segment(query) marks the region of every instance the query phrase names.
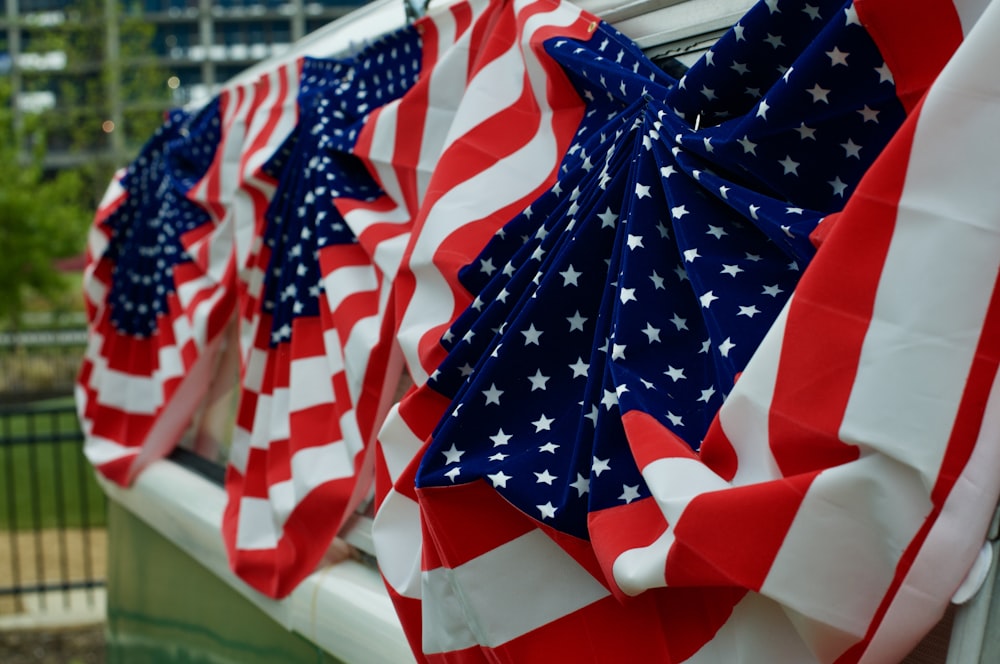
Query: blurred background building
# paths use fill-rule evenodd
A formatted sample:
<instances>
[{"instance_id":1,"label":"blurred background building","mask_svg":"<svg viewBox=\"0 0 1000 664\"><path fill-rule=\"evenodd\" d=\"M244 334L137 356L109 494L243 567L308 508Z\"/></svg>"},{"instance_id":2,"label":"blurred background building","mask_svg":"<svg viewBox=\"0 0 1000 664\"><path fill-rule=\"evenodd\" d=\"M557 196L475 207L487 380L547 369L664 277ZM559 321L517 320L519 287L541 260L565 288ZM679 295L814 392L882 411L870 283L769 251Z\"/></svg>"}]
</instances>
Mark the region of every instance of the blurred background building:
<instances>
[{"instance_id":1,"label":"blurred background building","mask_svg":"<svg viewBox=\"0 0 1000 664\"><path fill-rule=\"evenodd\" d=\"M4 14L0 15L0 74L9 79L9 100L12 122L22 150L41 152L47 169L73 168L89 164L122 165L158 125L166 108L211 97L218 85L255 62L286 50L293 41L363 4L361 0L79 0L5 0ZM103 167L95 179L108 174Z\"/></svg>"}]
</instances>

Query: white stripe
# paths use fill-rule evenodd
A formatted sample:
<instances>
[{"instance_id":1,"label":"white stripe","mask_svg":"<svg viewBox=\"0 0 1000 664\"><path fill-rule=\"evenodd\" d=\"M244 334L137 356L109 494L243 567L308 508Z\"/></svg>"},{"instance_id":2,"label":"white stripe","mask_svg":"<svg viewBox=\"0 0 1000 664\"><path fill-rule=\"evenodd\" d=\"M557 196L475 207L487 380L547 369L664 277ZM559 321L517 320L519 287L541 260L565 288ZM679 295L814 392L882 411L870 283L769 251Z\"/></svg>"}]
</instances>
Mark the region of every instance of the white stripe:
<instances>
[{"instance_id":1,"label":"white stripe","mask_svg":"<svg viewBox=\"0 0 1000 664\"><path fill-rule=\"evenodd\" d=\"M560 159L550 125L551 109L546 107L547 100L544 95L535 99L540 106L543 121L538 133L525 145L509 156L492 163L490 167L478 173L447 191L428 213L424 227L414 243L410 264L415 277L415 290L403 316L398 337L415 382L419 385L427 380L426 368L420 365L417 350L421 339L428 329L450 322L454 313L454 300L447 282L432 261L436 251L451 233L468 223L485 217L517 200L525 197L544 182ZM532 88L545 90L546 76L529 50L524 56L528 68L520 59L510 61L510 71L489 70L496 80L488 81L484 79L483 84L520 79L526 71L533 79ZM579 16L578 10L566 9L565 16L555 17L548 13L545 24L538 16L529 20L524 40L530 39L530 26L568 25ZM463 104L461 112L480 117L482 112ZM456 122L466 121L456 117Z\"/></svg>"},{"instance_id":2,"label":"white stripe","mask_svg":"<svg viewBox=\"0 0 1000 664\"><path fill-rule=\"evenodd\" d=\"M273 522L271 505L267 500L242 496L239 500L239 513L236 536L236 548L243 550L267 550L274 549L278 543L278 532Z\"/></svg>"},{"instance_id":3,"label":"white stripe","mask_svg":"<svg viewBox=\"0 0 1000 664\"><path fill-rule=\"evenodd\" d=\"M425 606L434 610L435 620L423 620L423 650L428 654L452 651L479 644L491 647L499 646L609 596L609 592L570 556L541 531L533 530L453 569L440 568L424 572L422 588ZM453 628L466 624L468 631Z\"/></svg>"},{"instance_id":4,"label":"white stripe","mask_svg":"<svg viewBox=\"0 0 1000 664\"><path fill-rule=\"evenodd\" d=\"M950 598L964 578L967 570L977 556L1000 495L1000 445L995 444L1000 438L1000 374L997 374L990 391L982 427L971 455L896 595L893 599L860 664L900 660L915 645L916 635L929 632L942 616Z\"/></svg>"},{"instance_id":5,"label":"white stripe","mask_svg":"<svg viewBox=\"0 0 1000 664\"><path fill-rule=\"evenodd\" d=\"M392 407L387 416L378 436L380 441L390 441L391 443L382 445L385 462L393 484L405 470L407 466L416 456L420 451L424 442L414 434L399 413L397 404Z\"/></svg>"},{"instance_id":6,"label":"white stripe","mask_svg":"<svg viewBox=\"0 0 1000 664\"><path fill-rule=\"evenodd\" d=\"M323 277L329 311L334 312L339 308L348 297L364 292L373 291L379 288L379 281L374 267L369 264L338 267Z\"/></svg>"},{"instance_id":7,"label":"white stripe","mask_svg":"<svg viewBox=\"0 0 1000 664\"><path fill-rule=\"evenodd\" d=\"M84 445L84 454L93 466L98 467L104 464L124 458L134 456L138 453L138 449L134 447L127 447L107 438L92 436L88 436Z\"/></svg>"},{"instance_id":8,"label":"white stripe","mask_svg":"<svg viewBox=\"0 0 1000 664\"><path fill-rule=\"evenodd\" d=\"M246 361L246 368L243 381L243 388L255 393L259 393L262 388L264 375L267 361L267 354L262 350L252 346Z\"/></svg>"},{"instance_id":9,"label":"white stripe","mask_svg":"<svg viewBox=\"0 0 1000 664\"><path fill-rule=\"evenodd\" d=\"M292 469L291 474L295 489L294 494L297 501L301 501L310 492L317 487L330 481L352 476L354 474L353 459L344 441L336 441L325 445L304 448L296 451L291 460Z\"/></svg>"},{"instance_id":10,"label":"white stripe","mask_svg":"<svg viewBox=\"0 0 1000 664\"><path fill-rule=\"evenodd\" d=\"M457 43L457 27L451 12L441 12L434 17L435 26L439 33L438 45L439 49L433 70L429 73L427 114L422 132L419 157L416 171L418 206L423 204L428 184L437 166L438 159L446 148L449 130L455 119L455 114L463 99L467 82L466 77L469 68L470 36L473 30L468 28ZM480 18L481 2L479 7L468 5L474 12L474 22Z\"/></svg>"},{"instance_id":11,"label":"white stripe","mask_svg":"<svg viewBox=\"0 0 1000 664\"><path fill-rule=\"evenodd\" d=\"M648 545L626 550L617 557L613 564L613 573L614 581L624 593L634 596L648 589L665 586L665 561L675 541L672 528L668 528L655 541Z\"/></svg>"},{"instance_id":12,"label":"white stripe","mask_svg":"<svg viewBox=\"0 0 1000 664\"><path fill-rule=\"evenodd\" d=\"M732 443L738 459L737 471L732 481L733 486L742 486L770 480L781 476L772 453L769 440L769 413L777 376L777 361L787 321L787 313L791 302L795 299L793 295L786 304L768 332L718 413L719 422L728 440Z\"/></svg>"},{"instance_id":13,"label":"white stripe","mask_svg":"<svg viewBox=\"0 0 1000 664\"><path fill-rule=\"evenodd\" d=\"M901 460L917 468L931 485L935 480L969 372L1000 263L1000 239L996 212L1000 170L993 168L1000 145L995 119L1000 115L1000 88L988 63L1000 62L1000 43L991 38L976 42L974 51L962 48L928 93L918 119L897 222L879 286L870 327L863 346L860 364L841 430L843 439ZM978 78L976 63L959 63L967 55L981 54L983 70Z\"/></svg>"},{"instance_id":14,"label":"white stripe","mask_svg":"<svg viewBox=\"0 0 1000 664\"><path fill-rule=\"evenodd\" d=\"M291 362L289 382L290 386L289 408L292 412L306 409L317 405L334 402L334 395L329 368L325 356L314 356L305 358L296 359Z\"/></svg>"},{"instance_id":15,"label":"white stripe","mask_svg":"<svg viewBox=\"0 0 1000 664\"><path fill-rule=\"evenodd\" d=\"M104 366L99 376L95 370L95 387L98 393L99 403L133 414L154 415L163 404L164 399L161 382L155 377L143 377L127 374Z\"/></svg>"},{"instance_id":16,"label":"white stripe","mask_svg":"<svg viewBox=\"0 0 1000 664\"><path fill-rule=\"evenodd\" d=\"M719 631L695 654L684 660L684 664L718 664L805 663L815 662L816 658L803 641L794 621L796 617L790 616L779 604L750 591L735 607L729 618Z\"/></svg>"},{"instance_id":17,"label":"white stripe","mask_svg":"<svg viewBox=\"0 0 1000 664\"><path fill-rule=\"evenodd\" d=\"M672 524L677 523L690 500L700 494L728 489L731 485L720 477L699 459L680 457L657 459L642 469L642 475L667 522Z\"/></svg>"},{"instance_id":18,"label":"white stripe","mask_svg":"<svg viewBox=\"0 0 1000 664\"><path fill-rule=\"evenodd\" d=\"M345 370L352 403L358 403L369 363L371 352L378 342L381 325L381 317L377 315L358 319L352 327L344 350Z\"/></svg>"},{"instance_id":19,"label":"white stripe","mask_svg":"<svg viewBox=\"0 0 1000 664\"><path fill-rule=\"evenodd\" d=\"M990 0L956 0L955 7L960 19L963 34L968 36L990 2Z\"/></svg>"},{"instance_id":20,"label":"white stripe","mask_svg":"<svg viewBox=\"0 0 1000 664\"><path fill-rule=\"evenodd\" d=\"M932 509L924 483L910 468L882 455L869 455L851 463L825 470L813 481L801 504L777 554L760 592L802 615L803 630L810 633L810 645L819 653L821 661L832 661L865 634L870 621L893 577L898 558ZM810 630L807 626L810 622L823 628Z\"/></svg>"},{"instance_id":21,"label":"white stripe","mask_svg":"<svg viewBox=\"0 0 1000 664\"><path fill-rule=\"evenodd\" d=\"M420 598L422 537L419 508L415 501L391 489L382 502L374 518L372 528L372 537L380 571L388 584L399 594L405 597Z\"/></svg>"}]
</instances>

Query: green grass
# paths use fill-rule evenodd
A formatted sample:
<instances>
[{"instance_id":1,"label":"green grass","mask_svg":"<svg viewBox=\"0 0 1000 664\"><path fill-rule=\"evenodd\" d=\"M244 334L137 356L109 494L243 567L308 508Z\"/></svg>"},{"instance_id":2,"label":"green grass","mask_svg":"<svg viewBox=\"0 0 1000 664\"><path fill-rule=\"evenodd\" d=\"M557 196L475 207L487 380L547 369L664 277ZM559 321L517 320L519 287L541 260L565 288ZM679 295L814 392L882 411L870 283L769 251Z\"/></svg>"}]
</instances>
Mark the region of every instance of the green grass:
<instances>
[{"instance_id":1,"label":"green grass","mask_svg":"<svg viewBox=\"0 0 1000 664\"><path fill-rule=\"evenodd\" d=\"M63 399L44 403L48 408L40 409L38 403L26 405L23 413L3 412L0 416L0 530L64 527L79 527L83 525L103 525L105 521L105 504L103 494L94 477L92 468L83 456L81 436L75 414L71 408L71 400Z\"/></svg>"}]
</instances>

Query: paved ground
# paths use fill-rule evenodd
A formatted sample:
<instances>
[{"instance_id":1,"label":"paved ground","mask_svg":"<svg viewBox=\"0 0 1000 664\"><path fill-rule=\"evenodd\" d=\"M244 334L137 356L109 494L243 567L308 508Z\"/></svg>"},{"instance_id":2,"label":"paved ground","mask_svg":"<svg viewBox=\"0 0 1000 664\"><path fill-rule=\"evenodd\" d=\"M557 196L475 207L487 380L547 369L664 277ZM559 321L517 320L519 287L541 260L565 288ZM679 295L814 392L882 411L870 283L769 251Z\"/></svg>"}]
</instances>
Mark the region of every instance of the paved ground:
<instances>
[{"instance_id":1,"label":"paved ground","mask_svg":"<svg viewBox=\"0 0 1000 664\"><path fill-rule=\"evenodd\" d=\"M45 630L0 631L0 661L4 664L105 664L104 626L100 625L82 628Z\"/></svg>"}]
</instances>

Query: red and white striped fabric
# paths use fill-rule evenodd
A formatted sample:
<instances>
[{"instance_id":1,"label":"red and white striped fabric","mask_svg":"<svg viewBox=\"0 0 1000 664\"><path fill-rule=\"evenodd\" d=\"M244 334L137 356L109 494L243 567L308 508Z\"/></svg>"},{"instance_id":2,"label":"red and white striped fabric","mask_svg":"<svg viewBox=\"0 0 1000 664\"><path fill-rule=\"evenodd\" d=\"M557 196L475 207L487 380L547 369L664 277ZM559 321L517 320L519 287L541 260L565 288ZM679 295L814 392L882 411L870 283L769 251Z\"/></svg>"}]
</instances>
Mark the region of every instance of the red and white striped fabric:
<instances>
[{"instance_id":1,"label":"red and white striped fabric","mask_svg":"<svg viewBox=\"0 0 1000 664\"><path fill-rule=\"evenodd\" d=\"M899 662L939 619L979 553L1000 491L1000 410L996 387L1000 365L1000 303L996 302L1000 257L996 194L1000 178L989 165L1000 143L993 126L1000 92L993 70L1000 59L995 33L1000 27L1000 6L991 4L906 124L865 177L852 199L824 234L824 242L786 308L725 402L697 457L649 417L633 412L624 416L632 448L656 502L638 509L604 552L620 591L633 596L657 587L686 592L731 587L731 615L720 612L716 634L689 657L690 662L746 661ZM960 19L967 26L975 22L975 9Z\"/></svg>"},{"instance_id":2,"label":"red and white striped fabric","mask_svg":"<svg viewBox=\"0 0 1000 664\"><path fill-rule=\"evenodd\" d=\"M562 1L464 2L430 15L417 25L424 30L425 57L433 59L429 77L397 104L372 118L358 146L388 196L364 210L343 210L364 243L364 233L393 223L413 225L391 248L404 249L392 292L396 338L417 391L390 413L379 435L376 483L378 508L373 534L380 565L415 652L421 652L420 527L411 464L419 461L418 451L447 405L431 391L419 389L444 355L438 340L443 330L472 300L456 280L459 269L473 260L489 238L555 180L556 172L582 117L583 103L560 68L541 48L542 41L556 35L586 40L598 19Z\"/></svg>"},{"instance_id":3,"label":"red and white striped fabric","mask_svg":"<svg viewBox=\"0 0 1000 664\"><path fill-rule=\"evenodd\" d=\"M419 506L411 486L425 441L449 404L429 390L417 388L393 412L381 432L380 484L393 484L378 512L375 534L380 564L416 652L429 661L546 661L566 657L594 661L665 659L672 661L898 661L935 622L978 551L996 499L995 480L976 476L977 490L955 482L956 454L963 465L981 429L974 416L968 440L944 452L955 415L929 408L943 361L922 365L923 380L909 370L920 356L874 367L876 384L866 388L852 371L844 374L857 393L851 404L865 403L864 427L832 421L846 406L850 386L840 382L840 402L809 390L836 390L831 357L844 343L828 334L843 329L824 319L805 328L789 327L796 341L784 350L778 384L788 401L774 404L752 390L759 379L777 394L773 379L758 378L775 342L766 344L739 384L699 455L639 413L626 415L626 428L655 499L592 516L593 548L558 534L517 512L482 483L421 491ZM896 78L903 104L911 111L977 18L983 3L933 3L902 22L901 3L871 0L854 5L859 19L873 32ZM873 172L837 227L840 250L824 248L804 285L807 294L819 284L821 301L858 268L872 215L862 208L885 189L885 176ZM963 518L973 524L953 560L928 559L949 568L939 579L907 585L925 570L917 565L936 517L952 508L946 496L954 485L975 495L955 521L939 521L945 543ZM407 291L400 276L400 342L409 353L409 365L433 369L438 328L407 324L407 319L435 310ZM902 285L937 290L918 278L940 261L933 254L913 263L919 238L899 252L916 273L898 278ZM448 281L433 269L433 259L418 262L407 278L444 294ZM853 305L876 292L883 265L874 261L875 276L834 301ZM773 423L791 410L830 426L825 440L813 422L778 433ZM877 171L904 171L909 149L902 135ZM927 465L920 445L907 444L919 433L926 445L937 421L938 466ZM997 271L992 257L975 278L988 305ZM920 299L916 291L884 304L891 313ZM905 407L903 388L926 387L916 404ZM888 340L886 351L916 346L917 338ZM792 316L816 296L800 293L791 304ZM930 166L951 148L925 147ZM961 196L975 206L965 192L940 191L941 201ZM926 242L928 252L943 245L947 232ZM933 178L912 187L919 192L933 192ZM908 410L924 411L916 428ZM928 322L957 320L928 313ZM779 462L768 447L784 449ZM829 301L815 307L827 316ZM905 317L904 331L919 319ZM954 247L958 263L965 248ZM965 388L956 380L954 396Z\"/></svg>"},{"instance_id":4,"label":"red and white striped fabric","mask_svg":"<svg viewBox=\"0 0 1000 664\"><path fill-rule=\"evenodd\" d=\"M77 382L76 399L85 438L85 454L106 478L127 486L148 463L167 454L180 439L206 391L224 328L236 302L225 281L229 242L216 224L204 223L175 237L179 226L167 219L179 212L171 207L145 210L140 202L131 201L123 183L127 178L142 179L140 163L129 176L125 169L116 175L100 205L89 235L83 287L90 325L88 344ZM128 295L136 310L132 317L150 322L150 329L137 334L116 323L113 298L121 301L122 293L115 294L113 284L131 278L147 287L156 283L164 295ZM159 261L128 256L134 267L122 268L121 247L145 242L142 251L150 250L150 237L138 239L151 232L170 234L170 249L185 255L169 269L162 267L174 258L161 256ZM139 159L154 161L165 159L162 145L155 152ZM110 218L130 204L133 208L112 224ZM162 310L146 297L163 298ZM169 148L181 151L190 148L182 142ZM151 214L157 220L136 218L144 212ZM171 190L173 194L187 198L188 192ZM118 271L131 270L125 277ZM161 234L157 242L166 245Z\"/></svg>"}]
</instances>

